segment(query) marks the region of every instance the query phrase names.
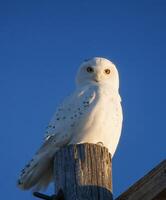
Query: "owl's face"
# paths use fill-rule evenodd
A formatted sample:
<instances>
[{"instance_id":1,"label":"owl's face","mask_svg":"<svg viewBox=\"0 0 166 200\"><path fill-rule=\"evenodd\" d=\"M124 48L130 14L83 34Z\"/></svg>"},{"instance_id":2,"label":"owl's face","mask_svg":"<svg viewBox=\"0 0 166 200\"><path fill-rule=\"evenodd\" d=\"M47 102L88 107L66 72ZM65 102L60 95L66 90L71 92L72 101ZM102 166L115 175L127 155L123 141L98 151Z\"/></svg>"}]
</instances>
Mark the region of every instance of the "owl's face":
<instances>
[{"instance_id":1,"label":"owl's face","mask_svg":"<svg viewBox=\"0 0 166 200\"><path fill-rule=\"evenodd\" d=\"M110 61L104 58L103 58L96 57L89 60L83 62L80 67L77 75L76 80L78 85L92 84L96 84L98 85L102 84L106 84L111 86L118 90L119 86L119 79L118 72L114 64Z\"/></svg>"}]
</instances>

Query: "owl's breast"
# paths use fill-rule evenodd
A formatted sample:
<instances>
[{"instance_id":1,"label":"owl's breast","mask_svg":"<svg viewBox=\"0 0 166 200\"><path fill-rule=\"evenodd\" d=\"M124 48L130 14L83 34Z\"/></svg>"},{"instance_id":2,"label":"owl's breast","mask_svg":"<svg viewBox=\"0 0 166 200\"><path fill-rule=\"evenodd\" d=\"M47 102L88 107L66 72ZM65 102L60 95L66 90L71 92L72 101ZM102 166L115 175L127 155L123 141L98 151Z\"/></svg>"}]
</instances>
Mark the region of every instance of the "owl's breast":
<instances>
[{"instance_id":1,"label":"owl's breast","mask_svg":"<svg viewBox=\"0 0 166 200\"><path fill-rule=\"evenodd\" d=\"M122 118L122 113L121 106L120 102L118 98L112 98L111 96L107 96L103 94L100 94L96 96L96 101L92 104L94 105L90 106L86 113L82 116L73 131L73 136L71 143L96 143L101 142L108 148L111 153L112 154L113 154L115 150L119 140L121 130Z\"/></svg>"}]
</instances>

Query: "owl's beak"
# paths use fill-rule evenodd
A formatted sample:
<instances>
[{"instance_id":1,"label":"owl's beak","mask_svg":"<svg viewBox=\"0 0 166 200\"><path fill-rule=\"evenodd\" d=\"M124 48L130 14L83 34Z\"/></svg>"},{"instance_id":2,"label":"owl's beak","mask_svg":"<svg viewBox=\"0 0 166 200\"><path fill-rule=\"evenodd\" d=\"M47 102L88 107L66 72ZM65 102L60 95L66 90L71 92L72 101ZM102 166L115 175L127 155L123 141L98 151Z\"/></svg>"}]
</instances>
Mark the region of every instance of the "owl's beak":
<instances>
[{"instance_id":1,"label":"owl's beak","mask_svg":"<svg viewBox=\"0 0 166 200\"><path fill-rule=\"evenodd\" d=\"M95 82L100 82L101 78L99 75L96 75L94 79Z\"/></svg>"}]
</instances>

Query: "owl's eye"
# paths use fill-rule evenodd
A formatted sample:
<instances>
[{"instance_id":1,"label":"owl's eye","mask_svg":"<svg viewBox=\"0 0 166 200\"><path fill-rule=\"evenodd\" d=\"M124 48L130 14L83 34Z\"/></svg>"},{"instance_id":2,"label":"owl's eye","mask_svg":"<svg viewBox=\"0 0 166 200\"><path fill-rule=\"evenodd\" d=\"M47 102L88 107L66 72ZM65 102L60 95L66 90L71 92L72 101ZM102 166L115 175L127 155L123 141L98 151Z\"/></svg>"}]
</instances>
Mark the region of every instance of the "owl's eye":
<instances>
[{"instance_id":1,"label":"owl's eye","mask_svg":"<svg viewBox=\"0 0 166 200\"><path fill-rule=\"evenodd\" d=\"M106 69L103 71L107 74L110 74L111 70L110 72L110 69Z\"/></svg>"},{"instance_id":2,"label":"owl's eye","mask_svg":"<svg viewBox=\"0 0 166 200\"><path fill-rule=\"evenodd\" d=\"M92 67L87 67L86 71L87 69L87 72L91 73L95 71L94 70Z\"/></svg>"}]
</instances>

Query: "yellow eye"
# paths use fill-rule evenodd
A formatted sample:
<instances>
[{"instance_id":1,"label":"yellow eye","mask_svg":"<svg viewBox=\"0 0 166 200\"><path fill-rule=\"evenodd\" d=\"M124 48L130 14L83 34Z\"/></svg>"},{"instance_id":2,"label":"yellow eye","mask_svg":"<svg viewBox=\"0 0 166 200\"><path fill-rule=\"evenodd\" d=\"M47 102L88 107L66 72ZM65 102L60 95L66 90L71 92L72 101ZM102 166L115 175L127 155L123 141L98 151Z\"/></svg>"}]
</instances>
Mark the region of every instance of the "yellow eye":
<instances>
[{"instance_id":1,"label":"yellow eye","mask_svg":"<svg viewBox=\"0 0 166 200\"><path fill-rule=\"evenodd\" d=\"M94 70L92 67L87 67L87 72L91 73L95 71Z\"/></svg>"},{"instance_id":2,"label":"yellow eye","mask_svg":"<svg viewBox=\"0 0 166 200\"><path fill-rule=\"evenodd\" d=\"M111 70L110 72L110 69L106 69L103 71L107 74L110 74Z\"/></svg>"}]
</instances>

